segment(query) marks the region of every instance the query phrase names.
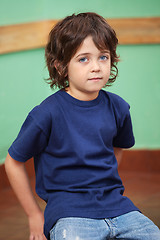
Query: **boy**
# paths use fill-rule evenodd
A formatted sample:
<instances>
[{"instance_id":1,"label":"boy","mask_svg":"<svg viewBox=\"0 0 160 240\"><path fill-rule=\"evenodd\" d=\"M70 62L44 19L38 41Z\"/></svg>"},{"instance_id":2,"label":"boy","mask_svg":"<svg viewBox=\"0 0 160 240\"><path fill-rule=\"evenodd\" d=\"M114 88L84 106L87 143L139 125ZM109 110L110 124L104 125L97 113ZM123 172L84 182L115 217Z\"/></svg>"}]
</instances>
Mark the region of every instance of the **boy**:
<instances>
[{"instance_id":1,"label":"boy","mask_svg":"<svg viewBox=\"0 0 160 240\"><path fill-rule=\"evenodd\" d=\"M57 86L61 89L49 97L31 111L25 121L17 138L9 149L5 164L9 179L29 219L30 233L30 240L44 239L59 240L93 240L116 239L135 239L156 240L160 239L159 229L147 218L143 216L130 200L123 196L124 188L118 173L117 167L121 157L122 148L131 148L134 144L134 138L129 110L129 106L123 99L116 95L100 89L115 81L118 71L116 64L118 60L116 49L118 42L115 32L102 17L94 13L82 13L67 17L60 22L52 29L46 49L46 60L50 77L48 81L51 87ZM36 176L36 192L47 204L44 215L45 223L43 219L43 215L32 195L23 163L32 157L34 157ZM43 222L45 231L43 236Z\"/></svg>"}]
</instances>

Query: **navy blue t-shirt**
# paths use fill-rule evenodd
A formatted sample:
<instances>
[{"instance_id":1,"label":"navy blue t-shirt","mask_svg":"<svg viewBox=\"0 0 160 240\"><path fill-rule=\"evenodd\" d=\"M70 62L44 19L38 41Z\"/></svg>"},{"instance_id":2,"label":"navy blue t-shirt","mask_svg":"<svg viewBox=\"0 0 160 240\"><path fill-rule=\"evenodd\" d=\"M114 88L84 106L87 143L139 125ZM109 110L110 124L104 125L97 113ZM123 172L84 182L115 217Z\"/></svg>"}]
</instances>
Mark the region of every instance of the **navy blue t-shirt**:
<instances>
[{"instance_id":1,"label":"navy blue t-shirt","mask_svg":"<svg viewBox=\"0 0 160 240\"><path fill-rule=\"evenodd\" d=\"M134 139L128 103L118 96L112 93L101 90L97 98L91 101L81 101L74 98L64 91L60 90L49 97L31 111L25 121L20 131L18 136L9 149L9 153L11 157L18 161L24 162L34 156L36 176L36 190L38 195L46 201L44 233L48 237L51 228L59 218L68 217L105 218L115 217L128 212L138 210L134 205L127 197L123 196L124 188L117 169L117 161L115 157L113 147L128 148L134 146Z\"/></svg>"}]
</instances>

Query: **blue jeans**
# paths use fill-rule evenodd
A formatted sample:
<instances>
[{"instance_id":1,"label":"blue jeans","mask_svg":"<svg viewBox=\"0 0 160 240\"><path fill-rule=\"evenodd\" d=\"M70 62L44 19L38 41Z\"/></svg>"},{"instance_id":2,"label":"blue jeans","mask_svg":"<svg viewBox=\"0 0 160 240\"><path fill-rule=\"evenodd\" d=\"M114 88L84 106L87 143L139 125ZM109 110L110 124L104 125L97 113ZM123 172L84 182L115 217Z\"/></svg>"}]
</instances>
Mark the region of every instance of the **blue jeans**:
<instances>
[{"instance_id":1,"label":"blue jeans","mask_svg":"<svg viewBox=\"0 0 160 240\"><path fill-rule=\"evenodd\" d=\"M59 219L55 225L50 232L50 239L53 240L107 240L111 239L142 240L160 240L160 231L156 225L149 219L139 212L138 211L134 211L111 219L102 219L76 218L72 217Z\"/></svg>"}]
</instances>

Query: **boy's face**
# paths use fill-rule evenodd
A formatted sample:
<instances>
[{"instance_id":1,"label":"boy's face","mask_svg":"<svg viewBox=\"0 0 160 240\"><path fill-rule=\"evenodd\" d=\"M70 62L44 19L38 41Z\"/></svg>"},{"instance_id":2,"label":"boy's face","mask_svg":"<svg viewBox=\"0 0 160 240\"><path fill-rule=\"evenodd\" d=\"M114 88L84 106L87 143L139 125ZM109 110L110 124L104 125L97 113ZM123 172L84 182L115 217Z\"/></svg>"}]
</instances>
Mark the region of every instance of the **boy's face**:
<instances>
[{"instance_id":1,"label":"boy's face","mask_svg":"<svg viewBox=\"0 0 160 240\"><path fill-rule=\"evenodd\" d=\"M83 42L79 48L76 53L71 59L68 65L68 76L69 86L67 90L70 95L80 100L82 100L86 101L95 99L97 97L100 90L107 82L110 76L111 63L110 54L108 50L105 50L101 52L95 45L93 41L91 36L88 36Z\"/></svg>"}]
</instances>

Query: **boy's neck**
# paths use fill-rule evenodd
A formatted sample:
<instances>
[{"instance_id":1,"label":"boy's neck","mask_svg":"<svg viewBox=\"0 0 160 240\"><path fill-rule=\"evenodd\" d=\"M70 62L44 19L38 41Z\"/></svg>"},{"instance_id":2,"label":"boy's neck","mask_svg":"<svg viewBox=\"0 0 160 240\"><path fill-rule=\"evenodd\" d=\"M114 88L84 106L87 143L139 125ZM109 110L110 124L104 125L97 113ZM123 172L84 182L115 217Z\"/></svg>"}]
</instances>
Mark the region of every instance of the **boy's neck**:
<instances>
[{"instance_id":1,"label":"boy's neck","mask_svg":"<svg viewBox=\"0 0 160 240\"><path fill-rule=\"evenodd\" d=\"M81 101L91 101L97 98L99 94L99 91L90 93L80 92L77 91L76 93L74 90L74 94L68 86L65 90L68 94L72 96L72 97Z\"/></svg>"}]
</instances>

